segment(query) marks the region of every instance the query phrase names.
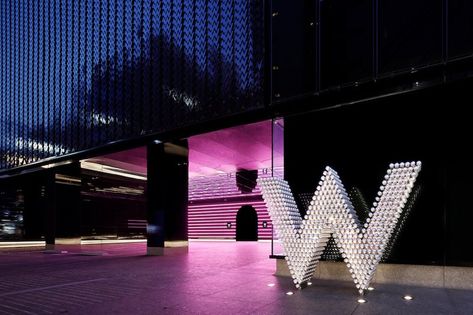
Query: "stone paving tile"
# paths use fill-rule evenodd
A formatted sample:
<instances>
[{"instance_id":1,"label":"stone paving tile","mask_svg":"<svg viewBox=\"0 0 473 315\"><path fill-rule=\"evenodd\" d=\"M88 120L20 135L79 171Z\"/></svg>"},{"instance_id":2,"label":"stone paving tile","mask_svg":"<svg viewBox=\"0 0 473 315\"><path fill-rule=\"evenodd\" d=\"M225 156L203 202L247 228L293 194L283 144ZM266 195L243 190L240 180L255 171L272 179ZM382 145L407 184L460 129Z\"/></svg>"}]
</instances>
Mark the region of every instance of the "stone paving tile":
<instances>
[{"instance_id":1,"label":"stone paving tile","mask_svg":"<svg viewBox=\"0 0 473 315\"><path fill-rule=\"evenodd\" d=\"M446 291L449 298L453 306L453 308L457 314L473 314L473 290L465 290L447 289Z\"/></svg>"},{"instance_id":2,"label":"stone paving tile","mask_svg":"<svg viewBox=\"0 0 473 315\"><path fill-rule=\"evenodd\" d=\"M455 314L454 307L445 289L407 286L389 285L384 284L376 286L375 291L370 292L366 297L368 302L358 307L354 314L376 314L381 312L384 314ZM407 301L402 298L406 295L413 296L413 300Z\"/></svg>"},{"instance_id":3,"label":"stone paving tile","mask_svg":"<svg viewBox=\"0 0 473 315\"><path fill-rule=\"evenodd\" d=\"M380 284L366 296L367 304L357 304L358 296L353 283L323 280L314 280L312 286L300 291L294 288L291 279L274 276L275 261L268 259L269 243L238 242L191 242L188 255L184 253L158 257L144 257L145 244L85 246L81 248L68 248L67 253L60 254L45 254L40 251L0 251L0 314L225 314L427 314L473 314L473 291L463 290L452 290ZM103 255L94 256L80 255L81 251L95 252L102 251ZM401 298L406 294L414 295L414 300L406 301ZM290 290L294 295L285 295Z\"/></svg>"}]
</instances>

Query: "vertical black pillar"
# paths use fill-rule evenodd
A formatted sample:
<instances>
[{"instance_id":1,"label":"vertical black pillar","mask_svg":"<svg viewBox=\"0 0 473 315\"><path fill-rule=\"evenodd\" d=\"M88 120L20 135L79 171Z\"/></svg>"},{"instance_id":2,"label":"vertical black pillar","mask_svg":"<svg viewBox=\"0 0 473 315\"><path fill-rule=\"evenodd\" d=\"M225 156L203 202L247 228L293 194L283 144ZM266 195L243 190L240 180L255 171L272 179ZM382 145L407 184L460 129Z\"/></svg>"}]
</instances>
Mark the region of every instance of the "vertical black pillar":
<instances>
[{"instance_id":1,"label":"vertical black pillar","mask_svg":"<svg viewBox=\"0 0 473 315\"><path fill-rule=\"evenodd\" d=\"M55 175L53 171L48 171L44 176L42 184L36 189L40 189L40 194L43 199L45 224L44 222L45 230L45 237L46 249L55 249L56 227L56 198Z\"/></svg>"},{"instance_id":2,"label":"vertical black pillar","mask_svg":"<svg viewBox=\"0 0 473 315\"><path fill-rule=\"evenodd\" d=\"M79 249L81 237L80 228L81 224L80 215L80 191L81 187L80 166L78 162L56 168L47 170L44 176L43 184L38 187L40 194L44 199L45 227L45 240L47 249L56 249L60 246L71 246L76 245Z\"/></svg>"},{"instance_id":3,"label":"vertical black pillar","mask_svg":"<svg viewBox=\"0 0 473 315\"><path fill-rule=\"evenodd\" d=\"M55 184L56 231L56 245L80 245L81 237L81 221L80 202L81 180L81 171L79 162L75 162L56 169L54 174Z\"/></svg>"},{"instance_id":4,"label":"vertical black pillar","mask_svg":"<svg viewBox=\"0 0 473 315\"><path fill-rule=\"evenodd\" d=\"M45 217L45 196L44 191L45 189L44 182L42 182L43 177L39 176L36 174L21 176L23 186L24 198L24 206L23 221L25 234L24 235L25 240L34 240L32 241L40 240L44 235L44 224L41 224Z\"/></svg>"},{"instance_id":5,"label":"vertical black pillar","mask_svg":"<svg viewBox=\"0 0 473 315\"><path fill-rule=\"evenodd\" d=\"M147 210L148 230L147 253L150 255L160 255L164 254L164 248L169 247L179 247L187 249L188 234L187 227L188 185L188 147L187 140L182 140L171 143L159 143L153 142L147 146Z\"/></svg>"}]
</instances>

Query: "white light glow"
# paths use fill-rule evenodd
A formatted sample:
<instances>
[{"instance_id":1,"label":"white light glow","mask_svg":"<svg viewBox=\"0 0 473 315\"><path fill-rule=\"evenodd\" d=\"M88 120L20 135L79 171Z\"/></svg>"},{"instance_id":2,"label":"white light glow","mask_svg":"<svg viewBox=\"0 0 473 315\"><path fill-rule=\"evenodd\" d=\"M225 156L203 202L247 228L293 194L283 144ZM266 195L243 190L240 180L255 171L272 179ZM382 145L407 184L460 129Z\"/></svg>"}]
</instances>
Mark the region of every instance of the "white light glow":
<instances>
[{"instance_id":1,"label":"white light glow","mask_svg":"<svg viewBox=\"0 0 473 315\"><path fill-rule=\"evenodd\" d=\"M361 298L357 300L358 303L363 304L367 302L367 301L368 300L364 299Z\"/></svg>"},{"instance_id":2,"label":"white light glow","mask_svg":"<svg viewBox=\"0 0 473 315\"><path fill-rule=\"evenodd\" d=\"M99 113L93 112L91 116L92 118L92 123L95 125L104 125L117 124L122 125L126 123L126 120L124 121L113 116L108 115L103 113Z\"/></svg>"},{"instance_id":3,"label":"white light glow","mask_svg":"<svg viewBox=\"0 0 473 315\"><path fill-rule=\"evenodd\" d=\"M287 293L285 294L290 296L294 294L292 291L288 291L289 292L285 292Z\"/></svg>"},{"instance_id":4,"label":"white light glow","mask_svg":"<svg viewBox=\"0 0 473 315\"><path fill-rule=\"evenodd\" d=\"M16 164L20 165L27 164L29 160L28 159L26 156L20 154L14 153L16 154L8 154L8 153L3 156L3 157L8 163L12 164Z\"/></svg>"},{"instance_id":5,"label":"white light glow","mask_svg":"<svg viewBox=\"0 0 473 315\"><path fill-rule=\"evenodd\" d=\"M405 300L408 300L409 301L413 299L414 298L410 295L406 295L402 298Z\"/></svg>"},{"instance_id":6,"label":"white light glow","mask_svg":"<svg viewBox=\"0 0 473 315\"><path fill-rule=\"evenodd\" d=\"M118 168L113 167L97 163L90 162L86 161L81 161L81 168L84 169L92 170L98 172L110 174L125 177L142 180L147 180L147 177L139 175L128 173Z\"/></svg>"},{"instance_id":7,"label":"white light glow","mask_svg":"<svg viewBox=\"0 0 473 315\"><path fill-rule=\"evenodd\" d=\"M167 86L163 86L165 94L167 94L172 98L174 102L179 103L183 103L189 110L193 110L198 108L200 104L199 100L197 98L190 95L185 92L180 90L176 88L172 88Z\"/></svg>"},{"instance_id":8,"label":"white light glow","mask_svg":"<svg viewBox=\"0 0 473 315\"><path fill-rule=\"evenodd\" d=\"M274 287L276 285L274 283L270 283L266 286L270 287Z\"/></svg>"},{"instance_id":9,"label":"white light glow","mask_svg":"<svg viewBox=\"0 0 473 315\"><path fill-rule=\"evenodd\" d=\"M61 145L58 145L47 142L39 142L35 140L31 139L24 139L20 137L17 140L17 147L20 149L24 149L26 148L32 150L44 151L48 152L52 152L55 154L63 154L69 152L69 150L65 147Z\"/></svg>"},{"instance_id":10,"label":"white light glow","mask_svg":"<svg viewBox=\"0 0 473 315\"><path fill-rule=\"evenodd\" d=\"M70 164L73 162L71 161L67 160L69 161L65 161L59 162L43 165L40 167L47 169L59 166Z\"/></svg>"},{"instance_id":11,"label":"white light glow","mask_svg":"<svg viewBox=\"0 0 473 315\"><path fill-rule=\"evenodd\" d=\"M306 214L302 219L288 182L279 178L262 178L258 180L272 221L279 239L284 247L287 263L296 288L300 288L311 279L325 247L332 234L348 267L358 292L362 293L369 288L370 282L382 257L391 235L402 213L403 208L421 169L421 162L407 162L390 164L369 215L370 221L362 225L359 221L352 203L336 171L327 166L324 172Z\"/></svg>"}]
</instances>

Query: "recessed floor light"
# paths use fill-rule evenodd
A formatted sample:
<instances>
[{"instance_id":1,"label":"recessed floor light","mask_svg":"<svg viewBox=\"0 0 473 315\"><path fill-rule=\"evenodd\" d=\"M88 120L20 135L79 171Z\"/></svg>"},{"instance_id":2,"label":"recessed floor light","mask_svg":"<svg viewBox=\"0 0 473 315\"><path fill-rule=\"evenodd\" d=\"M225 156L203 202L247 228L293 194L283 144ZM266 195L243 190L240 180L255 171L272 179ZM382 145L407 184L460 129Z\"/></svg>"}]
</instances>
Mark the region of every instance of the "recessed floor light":
<instances>
[{"instance_id":1,"label":"recessed floor light","mask_svg":"<svg viewBox=\"0 0 473 315\"><path fill-rule=\"evenodd\" d=\"M361 304L368 302L364 299L362 298L361 298L356 301Z\"/></svg>"},{"instance_id":2,"label":"recessed floor light","mask_svg":"<svg viewBox=\"0 0 473 315\"><path fill-rule=\"evenodd\" d=\"M409 301L413 299L414 298L410 295L406 295L402 298L405 300L408 300Z\"/></svg>"},{"instance_id":3,"label":"recessed floor light","mask_svg":"<svg viewBox=\"0 0 473 315\"><path fill-rule=\"evenodd\" d=\"M368 287L368 291L373 291L374 289L374 287Z\"/></svg>"},{"instance_id":4,"label":"recessed floor light","mask_svg":"<svg viewBox=\"0 0 473 315\"><path fill-rule=\"evenodd\" d=\"M274 283L270 283L266 285L269 287L273 287L276 285Z\"/></svg>"},{"instance_id":5,"label":"recessed floor light","mask_svg":"<svg viewBox=\"0 0 473 315\"><path fill-rule=\"evenodd\" d=\"M295 294L291 291L289 291L285 293L287 294L285 295L290 295L288 296Z\"/></svg>"},{"instance_id":6,"label":"recessed floor light","mask_svg":"<svg viewBox=\"0 0 473 315\"><path fill-rule=\"evenodd\" d=\"M312 285L312 282L307 282L308 287L309 286Z\"/></svg>"}]
</instances>

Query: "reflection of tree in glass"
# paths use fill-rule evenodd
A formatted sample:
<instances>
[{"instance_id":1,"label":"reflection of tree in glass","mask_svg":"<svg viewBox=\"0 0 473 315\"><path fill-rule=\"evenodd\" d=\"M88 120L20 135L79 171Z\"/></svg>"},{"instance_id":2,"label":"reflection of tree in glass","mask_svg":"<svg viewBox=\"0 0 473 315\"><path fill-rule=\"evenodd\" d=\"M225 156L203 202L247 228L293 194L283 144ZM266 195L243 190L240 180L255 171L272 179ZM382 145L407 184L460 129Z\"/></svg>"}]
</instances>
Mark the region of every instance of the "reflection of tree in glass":
<instances>
[{"instance_id":1,"label":"reflection of tree in glass","mask_svg":"<svg viewBox=\"0 0 473 315\"><path fill-rule=\"evenodd\" d=\"M55 49L45 50L44 43L49 43L43 32L35 31L32 35L36 50L26 60L35 64L42 60L44 72L19 74L19 81L31 91L30 100L12 100L12 107L19 108L21 113L32 113L16 122L15 128L7 128L6 139L16 139L0 144L0 168L8 168L29 163L52 156L57 156L123 139L170 130L235 114L263 106L264 48L264 7L262 1L219 1L215 0L177 1L122 1L116 0L101 8L96 1L85 1L79 5L66 5L71 11L68 19L59 16L62 12L48 12L47 27L53 31ZM21 18L20 29L30 28L31 18ZM18 43L13 37L11 46L30 45L29 41ZM23 104L28 104L28 110L22 110ZM59 29L62 35L55 34ZM13 53L20 50L11 49Z\"/></svg>"},{"instance_id":2,"label":"reflection of tree in glass","mask_svg":"<svg viewBox=\"0 0 473 315\"><path fill-rule=\"evenodd\" d=\"M86 78L78 84L74 93L78 103L77 121L86 139L93 144L143 134L160 131L243 111L247 109L263 105L263 70L262 66L263 56L262 52L249 50L248 47L234 47L234 58L230 60L224 57L219 46L204 45L204 51L199 53L203 48L191 43L177 44L170 38L162 35L152 35L141 40L145 47L139 56L134 56L131 51L125 49L93 66L91 71L92 83ZM258 27L256 23L250 26L250 35L257 36L258 32L252 29ZM242 69L239 59L248 60ZM254 37L250 42L258 40Z\"/></svg>"}]
</instances>

